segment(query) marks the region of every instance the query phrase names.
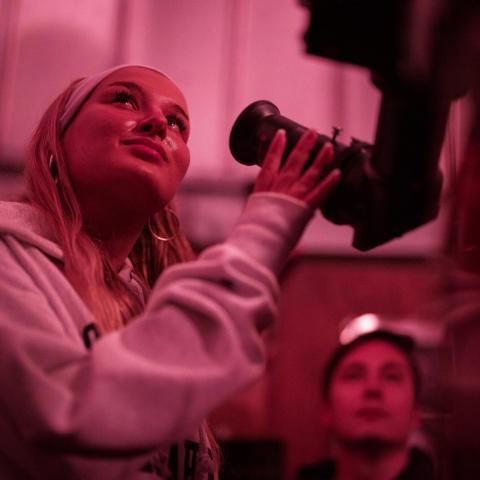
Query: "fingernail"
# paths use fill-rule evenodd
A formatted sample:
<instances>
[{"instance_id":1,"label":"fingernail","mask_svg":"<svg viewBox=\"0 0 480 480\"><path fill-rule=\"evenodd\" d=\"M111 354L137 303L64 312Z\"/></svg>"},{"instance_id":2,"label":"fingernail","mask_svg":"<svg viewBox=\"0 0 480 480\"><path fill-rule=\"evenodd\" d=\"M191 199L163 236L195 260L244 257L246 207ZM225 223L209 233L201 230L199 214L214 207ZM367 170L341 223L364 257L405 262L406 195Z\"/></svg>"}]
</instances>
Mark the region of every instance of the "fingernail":
<instances>
[{"instance_id":1,"label":"fingernail","mask_svg":"<svg viewBox=\"0 0 480 480\"><path fill-rule=\"evenodd\" d=\"M277 131L277 135L285 136L286 134L286 130L284 129L278 129Z\"/></svg>"},{"instance_id":2,"label":"fingernail","mask_svg":"<svg viewBox=\"0 0 480 480\"><path fill-rule=\"evenodd\" d=\"M322 148L323 149L332 152L332 155L334 152L333 146L331 142L325 142ZM333 160L333 155L332 157Z\"/></svg>"}]
</instances>

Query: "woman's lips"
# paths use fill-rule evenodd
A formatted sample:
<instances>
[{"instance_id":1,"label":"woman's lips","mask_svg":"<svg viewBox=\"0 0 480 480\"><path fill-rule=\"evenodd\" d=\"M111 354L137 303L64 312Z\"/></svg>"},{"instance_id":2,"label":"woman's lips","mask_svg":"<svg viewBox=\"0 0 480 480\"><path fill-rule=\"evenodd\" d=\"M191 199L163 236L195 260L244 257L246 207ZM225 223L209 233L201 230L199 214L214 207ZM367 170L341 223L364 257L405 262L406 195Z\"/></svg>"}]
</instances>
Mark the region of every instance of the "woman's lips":
<instances>
[{"instance_id":1,"label":"woman's lips","mask_svg":"<svg viewBox=\"0 0 480 480\"><path fill-rule=\"evenodd\" d=\"M137 137L125 139L122 143L131 149L132 152L137 156L143 159L151 161L157 161L168 162L168 157L164 148L160 143L156 142L149 138Z\"/></svg>"},{"instance_id":2,"label":"woman's lips","mask_svg":"<svg viewBox=\"0 0 480 480\"><path fill-rule=\"evenodd\" d=\"M148 161L156 161L156 162L160 161L165 162L165 160L161 154L156 150L148 146L142 144L136 143L131 143L127 145L134 155Z\"/></svg>"}]
</instances>

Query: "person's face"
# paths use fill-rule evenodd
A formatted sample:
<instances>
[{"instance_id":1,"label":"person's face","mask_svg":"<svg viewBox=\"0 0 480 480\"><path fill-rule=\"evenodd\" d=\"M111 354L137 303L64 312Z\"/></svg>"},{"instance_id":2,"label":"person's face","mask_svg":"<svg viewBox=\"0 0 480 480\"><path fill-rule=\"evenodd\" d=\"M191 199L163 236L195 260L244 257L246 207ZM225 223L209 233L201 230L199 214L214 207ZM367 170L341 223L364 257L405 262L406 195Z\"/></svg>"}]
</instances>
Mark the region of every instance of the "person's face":
<instances>
[{"instance_id":1,"label":"person's face","mask_svg":"<svg viewBox=\"0 0 480 480\"><path fill-rule=\"evenodd\" d=\"M115 72L106 78L98 85L65 132L63 143L70 177L81 206L88 208L100 208L104 205L117 205L121 209L151 213L159 210L173 198L187 170L189 162L189 151L186 144L189 132L189 125L186 102L181 92L169 79L154 71L143 68L129 67Z\"/></svg>"},{"instance_id":2,"label":"person's face","mask_svg":"<svg viewBox=\"0 0 480 480\"><path fill-rule=\"evenodd\" d=\"M375 338L356 347L341 360L332 377L328 400L325 406L324 419L336 440L353 443L369 440L398 444L405 443L409 434L418 424L418 412L416 406L413 381L411 369L403 353L390 343Z\"/></svg>"}]
</instances>

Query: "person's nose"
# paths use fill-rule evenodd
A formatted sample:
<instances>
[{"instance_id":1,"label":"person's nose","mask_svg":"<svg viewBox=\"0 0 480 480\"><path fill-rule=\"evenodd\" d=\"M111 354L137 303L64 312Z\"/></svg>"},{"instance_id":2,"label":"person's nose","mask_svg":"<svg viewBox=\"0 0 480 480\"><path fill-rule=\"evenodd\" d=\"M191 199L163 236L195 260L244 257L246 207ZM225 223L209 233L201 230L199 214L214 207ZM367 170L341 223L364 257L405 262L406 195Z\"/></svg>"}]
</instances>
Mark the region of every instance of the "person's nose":
<instances>
[{"instance_id":1,"label":"person's nose","mask_svg":"<svg viewBox=\"0 0 480 480\"><path fill-rule=\"evenodd\" d=\"M168 123L167 119L161 110L155 110L157 111L152 111L145 115L145 116L139 123L137 127L140 132L147 135L152 136L158 136L163 140L166 136Z\"/></svg>"},{"instance_id":2,"label":"person's nose","mask_svg":"<svg viewBox=\"0 0 480 480\"><path fill-rule=\"evenodd\" d=\"M364 389L364 396L368 398L378 398L382 396L383 392L381 382L377 377L373 376L368 376L365 382Z\"/></svg>"}]
</instances>

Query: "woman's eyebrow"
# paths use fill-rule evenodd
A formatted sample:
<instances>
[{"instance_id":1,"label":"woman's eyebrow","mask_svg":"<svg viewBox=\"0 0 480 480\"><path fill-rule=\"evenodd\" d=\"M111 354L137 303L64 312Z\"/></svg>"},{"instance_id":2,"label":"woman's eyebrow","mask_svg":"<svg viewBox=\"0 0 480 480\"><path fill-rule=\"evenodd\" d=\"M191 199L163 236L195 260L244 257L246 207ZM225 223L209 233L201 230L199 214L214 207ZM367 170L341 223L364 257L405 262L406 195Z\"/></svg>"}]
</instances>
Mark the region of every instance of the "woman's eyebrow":
<instances>
[{"instance_id":1,"label":"woman's eyebrow","mask_svg":"<svg viewBox=\"0 0 480 480\"><path fill-rule=\"evenodd\" d=\"M182 107L175 102L171 101L166 101L165 103L168 107L176 112L181 114L185 117L187 121L189 121L189 117Z\"/></svg>"},{"instance_id":2,"label":"woman's eyebrow","mask_svg":"<svg viewBox=\"0 0 480 480\"><path fill-rule=\"evenodd\" d=\"M134 90L140 93L145 96L146 93L144 89L134 82L124 81L117 81L111 83L107 85L108 87L113 86L123 86ZM167 101L166 103L168 107L180 113L189 121L189 116L182 107L175 102L171 101Z\"/></svg>"}]
</instances>

